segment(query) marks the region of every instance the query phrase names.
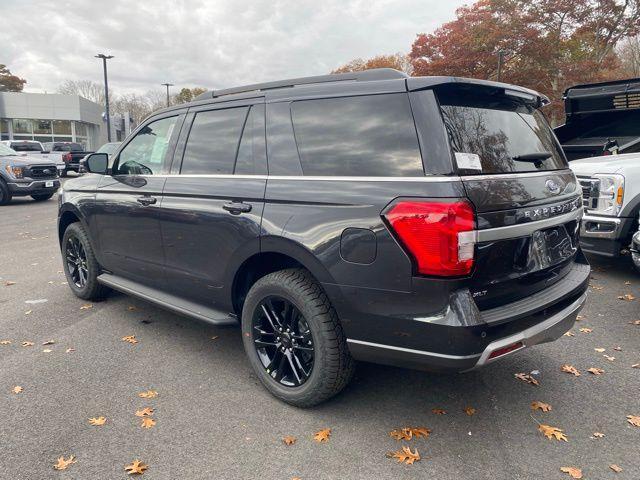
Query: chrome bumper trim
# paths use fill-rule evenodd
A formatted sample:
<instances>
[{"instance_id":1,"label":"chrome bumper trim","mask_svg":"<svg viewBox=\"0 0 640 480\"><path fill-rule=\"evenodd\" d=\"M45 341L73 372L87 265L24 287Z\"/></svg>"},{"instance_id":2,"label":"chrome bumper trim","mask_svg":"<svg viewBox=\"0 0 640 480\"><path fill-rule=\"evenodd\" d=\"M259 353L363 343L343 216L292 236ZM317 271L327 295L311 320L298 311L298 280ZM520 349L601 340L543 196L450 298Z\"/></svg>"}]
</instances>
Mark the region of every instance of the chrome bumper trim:
<instances>
[{"instance_id":1,"label":"chrome bumper trim","mask_svg":"<svg viewBox=\"0 0 640 480\"><path fill-rule=\"evenodd\" d=\"M560 331L563 323L569 321L572 326L575 321L575 316L581 309L585 303L587 294L585 292L573 303L554 315L542 322L527 329L491 343L486 347L473 369L481 367L496 360L499 360L511 354L530 346L555 340L565 333L570 327L563 331ZM493 351L509 346L518 342L522 342L523 346L506 354L490 359L489 357Z\"/></svg>"},{"instance_id":2,"label":"chrome bumper trim","mask_svg":"<svg viewBox=\"0 0 640 480\"><path fill-rule=\"evenodd\" d=\"M610 217L594 215L587 215L582 218L580 233L581 237L589 238L610 239L616 239L619 237L622 224L622 219L615 217ZM586 229L586 224L592 223L612 225L613 229L609 231L590 231Z\"/></svg>"}]
</instances>

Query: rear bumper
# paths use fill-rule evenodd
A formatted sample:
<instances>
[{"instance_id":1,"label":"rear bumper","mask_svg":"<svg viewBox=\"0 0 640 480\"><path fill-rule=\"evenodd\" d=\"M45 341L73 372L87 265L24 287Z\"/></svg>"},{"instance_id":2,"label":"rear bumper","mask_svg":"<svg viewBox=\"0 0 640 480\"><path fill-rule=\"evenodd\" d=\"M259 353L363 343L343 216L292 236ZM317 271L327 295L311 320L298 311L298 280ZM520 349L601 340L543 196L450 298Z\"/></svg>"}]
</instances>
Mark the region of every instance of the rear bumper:
<instances>
[{"instance_id":1,"label":"rear bumper","mask_svg":"<svg viewBox=\"0 0 640 480\"><path fill-rule=\"evenodd\" d=\"M54 193L56 191L60 188L60 179L50 179L48 180L29 180L13 182L7 182L8 187L13 196L26 196L30 195ZM46 186L47 182L51 182L54 184L50 187Z\"/></svg>"},{"instance_id":2,"label":"rear bumper","mask_svg":"<svg viewBox=\"0 0 640 480\"><path fill-rule=\"evenodd\" d=\"M334 303L342 320L350 351L353 357L358 360L433 371L464 371L480 367L513 352L491 358L492 352L522 342L513 351L557 339L572 327L578 312L585 302L590 268L583 255L579 254L569 272L563 278L547 288L517 301L492 309L479 311L468 290L459 290L450 295L448 307L439 314L399 314L380 316L375 313L389 307L390 297L375 293L383 299L377 304L372 299L362 298L356 306L357 312L346 309L339 301ZM405 304L410 305L411 297L407 297ZM334 296L329 287L328 292L333 301Z\"/></svg>"},{"instance_id":3,"label":"rear bumper","mask_svg":"<svg viewBox=\"0 0 640 480\"><path fill-rule=\"evenodd\" d=\"M580 244L583 250L589 253L612 257L618 256L621 249L626 247L625 243L634 220L634 217L615 217L595 215L585 215L582 220L580 234L581 239Z\"/></svg>"}]
</instances>

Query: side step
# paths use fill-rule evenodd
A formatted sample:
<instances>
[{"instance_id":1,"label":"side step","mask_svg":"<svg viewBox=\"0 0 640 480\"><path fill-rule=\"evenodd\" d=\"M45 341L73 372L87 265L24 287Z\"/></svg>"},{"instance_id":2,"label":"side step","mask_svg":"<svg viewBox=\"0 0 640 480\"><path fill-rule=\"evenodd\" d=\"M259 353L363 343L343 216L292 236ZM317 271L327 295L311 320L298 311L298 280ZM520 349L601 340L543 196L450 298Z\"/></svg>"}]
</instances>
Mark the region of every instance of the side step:
<instances>
[{"instance_id":1,"label":"side step","mask_svg":"<svg viewBox=\"0 0 640 480\"><path fill-rule=\"evenodd\" d=\"M96 278L102 284L126 294L132 295L156 304L161 307L191 317L195 318L218 325L226 325L237 324L237 320L228 313L183 299L174 295L152 288L140 284L140 283L123 278L119 276L107 273L103 273Z\"/></svg>"}]
</instances>

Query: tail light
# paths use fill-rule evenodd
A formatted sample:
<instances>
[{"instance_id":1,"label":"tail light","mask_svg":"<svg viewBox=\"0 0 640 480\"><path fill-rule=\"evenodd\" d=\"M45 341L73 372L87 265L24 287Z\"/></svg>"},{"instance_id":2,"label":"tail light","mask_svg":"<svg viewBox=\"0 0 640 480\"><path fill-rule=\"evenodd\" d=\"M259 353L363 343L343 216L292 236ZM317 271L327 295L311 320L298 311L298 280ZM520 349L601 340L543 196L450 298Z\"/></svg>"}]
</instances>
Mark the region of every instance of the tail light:
<instances>
[{"instance_id":1,"label":"tail light","mask_svg":"<svg viewBox=\"0 0 640 480\"><path fill-rule=\"evenodd\" d=\"M407 201L397 202L383 215L401 243L415 261L418 273L426 275L445 276L459 276L469 274L473 268L475 245L475 214L472 205L466 200L440 201Z\"/></svg>"},{"instance_id":2,"label":"tail light","mask_svg":"<svg viewBox=\"0 0 640 480\"><path fill-rule=\"evenodd\" d=\"M72 159L72 157L71 153L67 153L63 155L63 161L66 163L70 163Z\"/></svg>"}]
</instances>

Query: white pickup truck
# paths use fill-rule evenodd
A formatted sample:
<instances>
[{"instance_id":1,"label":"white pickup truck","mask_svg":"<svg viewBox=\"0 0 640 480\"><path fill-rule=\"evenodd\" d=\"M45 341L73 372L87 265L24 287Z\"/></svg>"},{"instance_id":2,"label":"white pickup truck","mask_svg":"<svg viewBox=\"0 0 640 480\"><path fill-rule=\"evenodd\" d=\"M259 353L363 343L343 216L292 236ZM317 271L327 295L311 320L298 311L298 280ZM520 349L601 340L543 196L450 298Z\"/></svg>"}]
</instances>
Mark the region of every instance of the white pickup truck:
<instances>
[{"instance_id":1,"label":"white pickup truck","mask_svg":"<svg viewBox=\"0 0 640 480\"><path fill-rule=\"evenodd\" d=\"M54 163L60 175L64 171L68 162L65 162L65 152L53 152L45 151L42 144L38 141L32 140L2 140L1 143L12 149L21 156L38 157L42 159L42 161Z\"/></svg>"},{"instance_id":2,"label":"white pickup truck","mask_svg":"<svg viewBox=\"0 0 640 480\"><path fill-rule=\"evenodd\" d=\"M640 235L639 226L640 204L640 153L600 156L571 161L570 166L582 187L585 212L581 226L580 243L583 250L591 253L613 257L630 252L634 264L640 272Z\"/></svg>"}]
</instances>

